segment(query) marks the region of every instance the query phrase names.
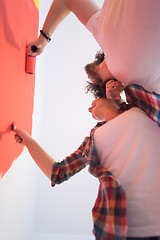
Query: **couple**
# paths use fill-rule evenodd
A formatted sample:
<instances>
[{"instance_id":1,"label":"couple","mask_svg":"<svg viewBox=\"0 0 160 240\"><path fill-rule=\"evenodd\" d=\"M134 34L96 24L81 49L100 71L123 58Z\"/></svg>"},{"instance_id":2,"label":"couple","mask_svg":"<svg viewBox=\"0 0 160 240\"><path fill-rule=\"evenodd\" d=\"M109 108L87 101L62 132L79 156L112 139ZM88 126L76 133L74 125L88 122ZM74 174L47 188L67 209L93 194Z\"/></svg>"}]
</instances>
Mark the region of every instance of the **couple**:
<instances>
[{"instance_id":1,"label":"couple","mask_svg":"<svg viewBox=\"0 0 160 240\"><path fill-rule=\"evenodd\" d=\"M160 195L158 190L159 174L159 164L158 160L160 155L158 143L160 137L158 125L151 120L160 124L160 118L159 110L160 102L160 50L159 46L160 38L160 0L142 0L105 0L101 10L90 0L54 0L48 14L39 38L28 45L27 53L34 56L43 52L52 34L60 22L72 11L93 35L101 47L104 53L97 55L95 61L85 67L87 73L91 81L88 87L97 97L107 96L110 100L103 98L99 98L94 101L90 110L95 118L101 122L92 130L89 138L86 138L78 150L73 154L60 163L56 163L52 158L45 153L33 139L24 132L20 130L16 129L16 141L23 140L22 144L26 145L33 158L39 166L52 181L52 186L65 180L89 164L89 171L94 175L99 178L100 183L99 194L93 209L94 229L94 233L97 240L116 239L124 239L124 237L131 239L154 239L160 237L160 210L159 205ZM123 112L112 98L120 99L118 87L123 88L124 85L128 102L131 109ZM36 45L38 50L35 54L31 50L32 45ZM122 83L122 85L114 81L108 81L112 79L116 79ZM145 113L150 116L150 120Z\"/></svg>"}]
</instances>

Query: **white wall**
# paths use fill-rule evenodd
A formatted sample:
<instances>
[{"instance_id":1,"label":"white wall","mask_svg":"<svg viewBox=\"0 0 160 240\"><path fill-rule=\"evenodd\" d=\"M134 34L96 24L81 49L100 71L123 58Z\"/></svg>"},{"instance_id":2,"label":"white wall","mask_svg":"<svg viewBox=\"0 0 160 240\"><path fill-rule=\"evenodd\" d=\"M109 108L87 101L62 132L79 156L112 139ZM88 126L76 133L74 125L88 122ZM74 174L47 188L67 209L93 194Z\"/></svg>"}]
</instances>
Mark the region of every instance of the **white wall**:
<instances>
[{"instance_id":1,"label":"white wall","mask_svg":"<svg viewBox=\"0 0 160 240\"><path fill-rule=\"evenodd\" d=\"M21 240L27 240L31 239L31 237L33 230L34 213L35 205L34 206L35 200L36 178L36 170L35 165L29 156L27 151L24 151L21 155L12 166L0 182L0 239L7 240L14 240L12 239Z\"/></svg>"},{"instance_id":2,"label":"white wall","mask_svg":"<svg viewBox=\"0 0 160 240\"><path fill-rule=\"evenodd\" d=\"M85 64L93 60L96 52L100 48L89 32L78 21L72 13L58 28L53 35L50 43L49 43L43 56L41 54L40 59L44 61L46 65L46 71L44 89L43 93L44 97L42 125L40 141L41 146L58 161L62 160L66 156L73 152L78 148L85 136L89 135L90 129L97 123L91 117L87 109L90 105L93 99L92 95L84 93L84 88L88 79L85 73L84 68ZM91 210L94 204L96 198L98 185L98 180L89 174L87 168L70 180L58 186L51 188L49 180L38 170L38 183L36 203L36 210L34 230L33 240L42 239L48 240L53 239L58 240L67 239L82 240L94 239L92 233L92 221ZM45 6L41 0L40 12L41 17L41 10L47 11L46 5L51 3L51 1L45 1ZM99 5L102 1L96 0ZM44 67L40 66L39 72Z\"/></svg>"}]
</instances>

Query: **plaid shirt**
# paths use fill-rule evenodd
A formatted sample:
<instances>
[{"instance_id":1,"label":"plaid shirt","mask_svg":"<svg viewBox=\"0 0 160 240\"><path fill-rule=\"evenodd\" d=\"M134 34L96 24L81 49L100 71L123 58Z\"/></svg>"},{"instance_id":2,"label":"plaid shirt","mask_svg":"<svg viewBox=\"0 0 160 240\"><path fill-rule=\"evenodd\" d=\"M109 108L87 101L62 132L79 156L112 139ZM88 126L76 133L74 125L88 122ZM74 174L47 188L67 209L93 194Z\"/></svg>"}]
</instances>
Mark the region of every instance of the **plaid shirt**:
<instances>
[{"instance_id":1,"label":"plaid shirt","mask_svg":"<svg viewBox=\"0 0 160 240\"><path fill-rule=\"evenodd\" d=\"M157 94L153 92L149 92L147 91L142 87L138 85L134 84L133 84L126 87L125 90L127 101L130 107L137 107L144 111L148 116L160 126L160 95Z\"/></svg>"},{"instance_id":2,"label":"plaid shirt","mask_svg":"<svg viewBox=\"0 0 160 240\"><path fill-rule=\"evenodd\" d=\"M53 169L51 178L52 186L55 186L55 184L59 184L68 179L88 165L89 165L89 172L99 179L99 183L100 182L98 195L93 208L92 211L94 226L93 232L97 240L124 240L126 235L127 228L126 209L126 199L125 194L123 190L118 182L108 170L101 166L97 158L94 144L94 140L93 136L96 129L104 124L104 123L98 123L96 127L91 130L90 137L86 137L81 145L78 150L62 161L53 165Z\"/></svg>"}]
</instances>

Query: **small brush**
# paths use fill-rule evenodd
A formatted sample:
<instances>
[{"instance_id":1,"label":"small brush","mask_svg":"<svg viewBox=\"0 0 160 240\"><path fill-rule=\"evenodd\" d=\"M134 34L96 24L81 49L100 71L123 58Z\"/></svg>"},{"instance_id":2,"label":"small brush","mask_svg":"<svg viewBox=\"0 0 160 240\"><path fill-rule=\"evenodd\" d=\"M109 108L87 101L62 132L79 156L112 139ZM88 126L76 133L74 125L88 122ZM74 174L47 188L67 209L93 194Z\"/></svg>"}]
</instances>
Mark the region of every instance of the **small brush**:
<instances>
[{"instance_id":1,"label":"small brush","mask_svg":"<svg viewBox=\"0 0 160 240\"><path fill-rule=\"evenodd\" d=\"M14 121L11 125L11 130L14 131L15 131L16 127L15 123Z\"/></svg>"},{"instance_id":2,"label":"small brush","mask_svg":"<svg viewBox=\"0 0 160 240\"><path fill-rule=\"evenodd\" d=\"M19 135L15 134L16 138L16 140L18 143L22 143L23 140ZM14 131L16 130L16 126L14 121L11 125L11 130Z\"/></svg>"}]
</instances>

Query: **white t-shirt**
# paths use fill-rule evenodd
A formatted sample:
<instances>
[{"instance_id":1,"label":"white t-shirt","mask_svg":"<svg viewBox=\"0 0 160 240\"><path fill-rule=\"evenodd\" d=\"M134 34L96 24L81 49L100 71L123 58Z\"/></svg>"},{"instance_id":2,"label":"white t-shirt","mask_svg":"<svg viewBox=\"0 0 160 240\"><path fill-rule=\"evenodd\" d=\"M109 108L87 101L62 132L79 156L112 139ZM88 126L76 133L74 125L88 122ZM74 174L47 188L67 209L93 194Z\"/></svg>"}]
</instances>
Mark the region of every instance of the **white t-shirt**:
<instances>
[{"instance_id":1,"label":"white t-shirt","mask_svg":"<svg viewBox=\"0 0 160 240\"><path fill-rule=\"evenodd\" d=\"M122 186L126 194L127 202L127 212L128 228L127 237L139 237L160 236L160 129L157 124L150 119L144 112L137 108L132 108L102 126L95 130L94 139L97 155L100 160L102 165L110 171L118 180Z\"/></svg>"},{"instance_id":2,"label":"white t-shirt","mask_svg":"<svg viewBox=\"0 0 160 240\"><path fill-rule=\"evenodd\" d=\"M109 69L115 78L120 81L125 85L129 85L134 83L142 86L147 90L151 92L153 91L160 94L160 0L105 0L101 11L93 15L89 20L86 26L92 33L95 38L104 52L107 64Z\"/></svg>"}]
</instances>

